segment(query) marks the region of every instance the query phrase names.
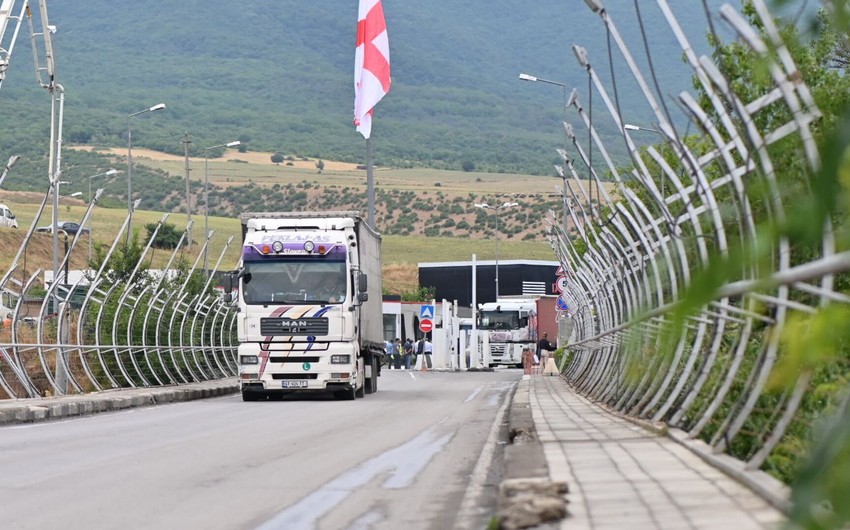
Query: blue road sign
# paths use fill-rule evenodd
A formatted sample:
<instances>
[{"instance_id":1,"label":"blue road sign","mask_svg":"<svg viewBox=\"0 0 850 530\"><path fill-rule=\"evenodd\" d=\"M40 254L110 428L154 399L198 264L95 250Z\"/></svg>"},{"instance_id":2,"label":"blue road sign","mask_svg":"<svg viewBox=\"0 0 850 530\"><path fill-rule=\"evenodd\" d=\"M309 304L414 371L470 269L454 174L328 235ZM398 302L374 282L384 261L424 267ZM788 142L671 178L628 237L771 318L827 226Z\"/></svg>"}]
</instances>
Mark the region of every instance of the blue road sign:
<instances>
[{"instance_id":1,"label":"blue road sign","mask_svg":"<svg viewBox=\"0 0 850 530\"><path fill-rule=\"evenodd\" d=\"M431 320L434 319L435 313L435 309L433 305L423 305L420 309L420 314L419 316L420 320L425 319Z\"/></svg>"},{"instance_id":2,"label":"blue road sign","mask_svg":"<svg viewBox=\"0 0 850 530\"><path fill-rule=\"evenodd\" d=\"M561 296L559 296L556 303L557 309L561 311L565 311L569 309L566 300Z\"/></svg>"}]
</instances>

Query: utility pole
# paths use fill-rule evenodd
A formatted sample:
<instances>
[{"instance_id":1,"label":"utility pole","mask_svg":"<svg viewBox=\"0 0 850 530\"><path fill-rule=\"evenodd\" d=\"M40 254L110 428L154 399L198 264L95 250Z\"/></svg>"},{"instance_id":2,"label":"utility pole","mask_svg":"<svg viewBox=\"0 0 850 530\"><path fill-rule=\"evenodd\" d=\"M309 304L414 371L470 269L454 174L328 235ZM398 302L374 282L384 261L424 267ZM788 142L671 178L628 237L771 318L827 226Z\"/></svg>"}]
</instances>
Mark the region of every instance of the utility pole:
<instances>
[{"instance_id":1,"label":"utility pole","mask_svg":"<svg viewBox=\"0 0 850 530\"><path fill-rule=\"evenodd\" d=\"M189 149L190 142L188 132L185 132L183 141L184 151L185 188L186 196L187 222L187 231L188 229L187 237L189 246L191 249L192 241L191 225L192 207L190 185Z\"/></svg>"}]
</instances>

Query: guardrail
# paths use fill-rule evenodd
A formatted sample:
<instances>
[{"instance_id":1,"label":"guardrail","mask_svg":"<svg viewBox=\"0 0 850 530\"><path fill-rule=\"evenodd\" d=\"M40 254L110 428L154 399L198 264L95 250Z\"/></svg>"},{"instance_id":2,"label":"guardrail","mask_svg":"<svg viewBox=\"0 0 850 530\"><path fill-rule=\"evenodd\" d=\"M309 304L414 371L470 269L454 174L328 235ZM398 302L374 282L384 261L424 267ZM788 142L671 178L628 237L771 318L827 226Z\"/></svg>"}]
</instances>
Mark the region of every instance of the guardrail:
<instances>
[{"instance_id":1,"label":"guardrail","mask_svg":"<svg viewBox=\"0 0 850 530\"><path fill-rule=\"evenodd\" d=\"M718 31L714 58L697 56L666 1L658 0L658 5L693 72L698 94L682 93L667 100L650 67L642 71L618 32L613 15L597 1L586 2L602 20L609 49L598 50L606 65L596 68L588 51L576 46L576 55L619 132L633 162L628 171L614 165L578 97L569 98L594 140L582 148L573 134L580 170L563 151L566 219L550 218L550 242L570 280L566 296L575 326L561 369L575 389L621 412L676 427L745 462L748 469L761 468L789 482L812 449L814 420L839 410L847 411L848 336L850 252L836 244L835 220L845 221L846 205L837 204L842 192L837 169L846 144L827 127L837 120L825 120L764 2L753 0L753 24L727 4L711 16L726 21L738 43L725 45ZM611 57L626 68L655 115L659 143L639 149L631 137L640 127L625 123L616 83L603 84L596 72L609 72ZM591 167L599 198L596 204L577 174ZM731 78L723 73L748 65L761 71L765 77ZM602 163L591 164L592 152L600 153L607 177L617 188L609 195L601 185ZM685 121L672 116L675 109L685 113ZM676 123L690 122L689 135Z\"/></svg>"}]
</instances>

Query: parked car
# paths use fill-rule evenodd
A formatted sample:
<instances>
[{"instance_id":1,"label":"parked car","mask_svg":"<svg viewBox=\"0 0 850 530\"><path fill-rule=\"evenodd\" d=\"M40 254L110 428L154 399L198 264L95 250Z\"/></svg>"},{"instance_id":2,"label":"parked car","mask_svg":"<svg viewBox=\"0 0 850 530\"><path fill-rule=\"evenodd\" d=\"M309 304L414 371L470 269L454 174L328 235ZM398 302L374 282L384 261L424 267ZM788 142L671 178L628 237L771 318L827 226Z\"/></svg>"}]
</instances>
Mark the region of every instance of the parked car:
<instances>
[{"instance_id":1,"label":"parked car","mask_svg":"<svg viewBox=\"0 0 850 530\"><path fill-rule=\"evenodd\" d=\"M59 229L70 235L74 236L79 233L86 234L90 233L90 228L81 228L79 223L66 221L59 221L58 224ZM37 227L36 232L48 233L52 233L53 227L52 225Z\"/></svg>"},{"instance_id":2,"label":"parked car","mask_svg":"<svg viewBox=\"0 0 850 530\"><path fill-rule=\"evenodd\" d=\"M14 228L18 228L18 223L15 215L8 206L4 204L0 204L0 226L2 226Z\"/></svg>"}]
</instances>

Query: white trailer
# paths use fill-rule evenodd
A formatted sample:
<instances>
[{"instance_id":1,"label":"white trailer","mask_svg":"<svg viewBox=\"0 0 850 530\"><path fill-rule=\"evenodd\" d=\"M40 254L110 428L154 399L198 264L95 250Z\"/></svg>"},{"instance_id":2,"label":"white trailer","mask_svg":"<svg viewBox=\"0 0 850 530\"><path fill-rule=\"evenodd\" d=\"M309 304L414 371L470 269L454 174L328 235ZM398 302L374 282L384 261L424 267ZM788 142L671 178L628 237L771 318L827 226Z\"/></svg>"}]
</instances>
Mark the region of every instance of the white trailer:
<instances>
[{"instance_id":1,"label":"white trailer","mask_svg":"<svg viewBox=\"0 0 850 530\"><path fill-rule=\"evenodd\" d=\"M356 212L266 212L242 214L243 248L238 270L231 275L231 290L238 284L236 299L239 309L237 325L240 387L244 401L280 396L288 392L332 391L337 399L354 399L376 391L382 357L385 353L382 335L381 239Z\"/></svg>"}]
</instances>

